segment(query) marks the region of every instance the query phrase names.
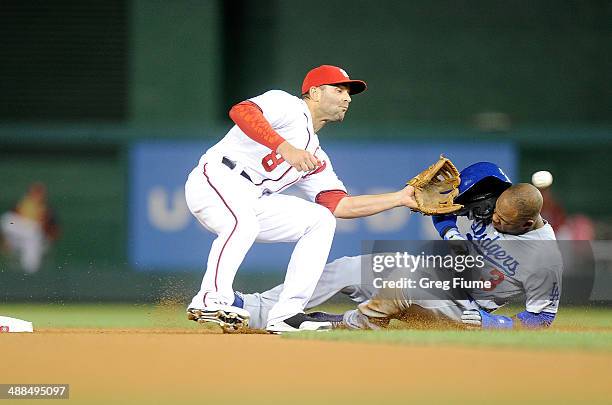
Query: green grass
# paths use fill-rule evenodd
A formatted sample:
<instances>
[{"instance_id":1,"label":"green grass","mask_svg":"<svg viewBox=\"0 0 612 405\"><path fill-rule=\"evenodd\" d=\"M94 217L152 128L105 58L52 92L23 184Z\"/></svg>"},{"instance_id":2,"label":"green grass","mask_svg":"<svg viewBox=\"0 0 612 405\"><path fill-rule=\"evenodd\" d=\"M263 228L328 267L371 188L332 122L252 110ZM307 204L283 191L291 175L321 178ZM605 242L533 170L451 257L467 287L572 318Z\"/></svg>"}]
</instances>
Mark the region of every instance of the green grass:
<instances>
[{"instance_id":1,"label":"green grass","mask_svg":"<svg viewBox=\"0 0 612 405\"><path fill-rule=\"evenodd\" d=\"M416 330L401 329L402 323L394 322L394 329L381 331L347 331L341 330L328 333L303 333L283 336L289 339L309 339L390 344L425 345L455 345L475 347L516 347L536 349L573 349L612 352L612 308L592 307L566 308L561 309L552 329L537 331L502 331ZM161 304L50 304L35 303L31 304L0 304L0 315L15 317L33 322L35 329L50 328L115 328L119 329L136 328L157 328L161 329L184 328L202 328L202 326L186 320L183 306L175 303ZM340 313L353 307L345 304L340 305L336 304L318 308L326 311ZM518 307L504 309L504 314L514 314L522 310ZM585 330L571 330L580 328Z\"/></svg>"},{"instance_id":2,"label":"green grass","mask_svg":"<svg viewBox=\"0 0 612 405\"><path fill-rule=\"evenodd\" d=\"M51 328L59 328L63 327L78 328L82 327L87 328L97 327L104 328L124 328L189 327L196 324L185 321L184 306L175 304L119 304L113 303L91 304L67 304L20 303L16 304L0 304L0 315L10 316L31 321L40 327ZM596 307L562 307L554 323L554 327L572 328L612 328L612 308ZM336 313L340 313L355 307L346 304L322 305L316 309ZM510 316L522 310L518 307L510 307L498 312Z\"/></svg>"},{"instance_id":3,"label":"green grass","mask_svg":"<svg viewBox=\"0 0 612 405\"><path fill-rule=\"evenodd\" d=\"M540 330L517 330L505 331L483 330L415 330L401 329L401 322L392 321L393 329L377 331L360 331L336 330L329 333L305 333L282 335L288 339L299 339L356 342L429 346L449 345L475 347L497 347L555 350L579 350L612 352L612 308L596 307L561 307L552 329ZM508 307L495 313L511 316L522 311L521 307ZM331 312L343 312L344 306L327 306L322 309ZM570 329L584 329L575 331Z\"/></svg>"},{"instance_id":4,"label":"green grass","mask_svg":"<svg viewBox=\"0 0 612 405\"><path fill-rule=\"evenodd\" d=\"M13 317L33 322L35 329L44 328L194 328L199 326L195 323L188 321L185 316L185 307L176 305L108 304L40 304L6 304L0 305L0 315Z\"/></svg>"}]
</instances>

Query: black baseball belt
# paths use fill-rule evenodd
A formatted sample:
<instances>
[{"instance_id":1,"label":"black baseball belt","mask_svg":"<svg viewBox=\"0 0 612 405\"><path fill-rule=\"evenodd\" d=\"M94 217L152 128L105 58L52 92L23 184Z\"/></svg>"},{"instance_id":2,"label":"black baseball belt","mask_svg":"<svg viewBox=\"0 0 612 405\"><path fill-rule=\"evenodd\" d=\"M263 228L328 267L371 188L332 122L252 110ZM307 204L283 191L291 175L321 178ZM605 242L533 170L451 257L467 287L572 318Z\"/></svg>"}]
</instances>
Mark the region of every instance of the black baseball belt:
<instances>
[{"instance_id":1,"label":"black baseball belt","mask_svg":"<svg viewBox=\"0 0 612 405\"><path fill-rule=\"evenodd\" d=\"M222 159L222 163L232 170L236 167L236 163L228 158L227 157L223 157ZM244 171L243 171L239 174L243 177L249 181L252 182L252 181L249 175Z\"/></svg>"}]
</instances>

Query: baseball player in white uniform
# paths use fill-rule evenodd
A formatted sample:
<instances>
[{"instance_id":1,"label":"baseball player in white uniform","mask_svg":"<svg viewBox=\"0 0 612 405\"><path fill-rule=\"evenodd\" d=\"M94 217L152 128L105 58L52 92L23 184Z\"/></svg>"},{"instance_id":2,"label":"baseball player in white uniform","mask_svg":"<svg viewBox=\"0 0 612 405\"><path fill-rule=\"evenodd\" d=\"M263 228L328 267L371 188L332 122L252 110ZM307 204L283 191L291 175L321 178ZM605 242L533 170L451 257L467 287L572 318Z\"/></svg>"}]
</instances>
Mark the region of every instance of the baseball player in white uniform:
<instances>
[{"instance_id":1,"label":"baseball player in white uniform","mask_svg":"<svg viewBox=\"0 0 612 405\"><path fill-rule=\"evenodd\" d=\"M303 82L300 99L281 90L273 90L235 105L229 112L235 124L220 142L208 149L188 177L185 187L187 205L192 213L204 227L218 235L211 247L201 287L188 306L188 319L200 322L214 322L228 329L238 329L248 324L249 312L234 304L233 280L242 261L254 242L297 242L286 271L284 284L274 305L270 308L265 327L269 332L276 333L305 330L323 330L332 328L330 322L312 318L303 313L305 305L309 301L326 263L335 230L336 218L353 218L366 216L397 207L417 208L413 188L409 186L396 192L378 195L349 196L345 187L334 171L331 161L319 144L318 132L329 122L342 122L349 107L351 96L366 90L366 83L360 80L351 80L344 70L334 66L323 65L309 71ZM278 193L294 185L307 195L310 201Z\"/></svg>"},{"instance_id":2,"label":"baseball player in white uniform","mask_svg":"<svg viewBox=\"0 0 612 405\"><path fill-rule=\"evenodd\" d=\"M484 328L542 327L551 325L557 312L561 289L562 259L557 247L553 230L539 215L542 201L538 190L527 184L520 184L505 190L497 200L491 220L477 218L469 223L469 227L462 233L456 225L456 216L436 217L433 222L445 240L471 240L468 244L472 255L482 255L486 258L484 266L478 268L469 278L490 281L490 288L467 288L458 295L456 290L445 295L443 290L432 291L418 288L376 289L372 280L378 275L363 268L371 269L372 255L341 258L325 266L324 271L311 299L305 308L312 308L323 303L340 291L359 304L357 309L349 311L342 315L336 315L317 312L309 316L330 321L336 326L364 329L377 329L393 318L405 320L415 318L457 323ZM267 311L276 300L282 285L263 293L241 295L244 308L251 312L252 328L262 327L265 322ZM525 295L526 310L516 315L515 319L489 313L507 302ZM439 269L419 269L418 276L433 279L441 274Z\"/></svg>"},{"instance_id":3,"label":"baseball player in white uniform","mask_svg":"<svg viewBox=\"0 0 612 405\"><path fill-rule=\"evenodd\" d=\"M20 200L13 209L0 216L0 245L3 238L9 251L18 254L22 269L27 273L35 273L41 268L43 256L51 245L59 237L59 229L53 212L47 201L47 191L45 185L37 182L30 185L28 191Z\"/></svg>"}]
</instances>

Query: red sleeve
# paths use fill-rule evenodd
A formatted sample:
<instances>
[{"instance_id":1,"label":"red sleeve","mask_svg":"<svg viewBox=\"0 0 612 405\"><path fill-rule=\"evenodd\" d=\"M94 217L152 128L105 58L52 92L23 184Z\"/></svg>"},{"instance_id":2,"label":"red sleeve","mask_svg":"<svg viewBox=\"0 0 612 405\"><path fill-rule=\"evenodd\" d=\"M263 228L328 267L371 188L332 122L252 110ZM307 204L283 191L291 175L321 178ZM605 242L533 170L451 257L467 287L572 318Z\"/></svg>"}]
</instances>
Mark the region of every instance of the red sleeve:
<instances>
[{"instance_id":1,"label":"red sleeve","mask_svg":"<svg viewBox=\"0 0 612 405\"><path fill-rule=\"evenodd\" d=\"M333 214L336 208L339 203L343 198L349 196L346 192L342 190L327 190L319 193L315 198L315 202L329 209Z\"/></svg>"},{"instance_id":2,"label":"red sleeve","mask_svg":"<svg viewBox=\"0 0 612 405\"><path fill-rule=\"evenodd\" d=\"M254 103L250 101L244 101L235 105L230 109L229 116L240 129L248 136L255 141L269 148L275 152L279 145L285 141L272 127L265 118L261 109Z\"/></svg>"}]
</instances>

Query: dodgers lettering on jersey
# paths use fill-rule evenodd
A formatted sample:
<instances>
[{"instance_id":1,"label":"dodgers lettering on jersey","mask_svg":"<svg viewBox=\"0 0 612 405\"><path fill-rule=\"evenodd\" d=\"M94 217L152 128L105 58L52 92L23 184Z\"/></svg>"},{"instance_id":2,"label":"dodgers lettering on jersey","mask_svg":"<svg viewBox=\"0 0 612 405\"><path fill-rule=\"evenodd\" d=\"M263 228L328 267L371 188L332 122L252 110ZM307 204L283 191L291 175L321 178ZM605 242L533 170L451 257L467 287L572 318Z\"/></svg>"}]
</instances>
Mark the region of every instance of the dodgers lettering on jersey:
<instances>
[{"instance_id":1,"label":"dodgers lettering on jersey","mask_svg":"<svg viewBox=\"0 0 612 405\"><path fill-rule=\"evenodd\" d=\"M547 223L541 228L526 233L522 235L508 235L496 231L492 224L487 225L478 221L473 221L465 233L466 239L472 241L469 245L471 254L484 256L486 266L473 270L472 275L473 279L487 280L491 282L491 287L486 289L474 289L469 292L475 300L492 301L499 305L523 295L525 296L527 311L537 313L543 312L557 313L561 289L561 281L563 264L561 254L556 243L556 238L551 226Z\"/></svg>"},{"instance_id":2,"label":"dodgers lettering on jersey","mask_svg":"<svg viewBox=\"0 0 612 405\"><path fill-rule=\"evenodd\" d=\"M493 229L494 236L490 236L492 225L487 226L482 222L473 222L471 228L471 232L466 233L466 239L474 242L474 246L477 252L485 257L487 261L509 276L514 276L517 270L519 263L516 258L503 247L498 241L505 240ZM490 232L487 233L487 228Z\"/></svg>"},{"instance_id":3,"label":"dodgers lettering on jersey","mask_svg":"<svg viewBox=\"0 0 612 405\"><path fill-rule=\"evenodd\" d=\"M312 119L309 109L303 100L280 90L271 90L259 96L249 99L263 111L264 118L269 122L275 131L294 147L309 151L321 161L323 165L311 172L299 172L295 169L278 154L248 137L238 126L234 125L221 141L206 152L207 157L214 158L226 157L237 164L237 169L245 171L262 194L270 194L280 192L297 183L313 202L318 193L328 190L347 190L334 171L330 159L320 146L318 137L314 130Z\"/></svg>"}]
</instances>

